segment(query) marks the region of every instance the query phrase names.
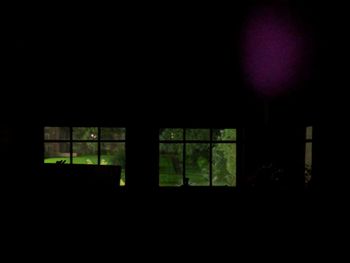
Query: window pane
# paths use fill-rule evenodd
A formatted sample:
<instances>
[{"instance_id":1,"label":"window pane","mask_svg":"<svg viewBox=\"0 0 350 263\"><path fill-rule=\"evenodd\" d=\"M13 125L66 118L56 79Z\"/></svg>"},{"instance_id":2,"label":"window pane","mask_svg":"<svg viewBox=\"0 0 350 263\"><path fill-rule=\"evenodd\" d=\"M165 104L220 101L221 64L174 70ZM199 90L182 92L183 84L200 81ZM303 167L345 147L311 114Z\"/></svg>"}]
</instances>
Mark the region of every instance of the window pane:
<instances>
[{"instance_id":1,"label":"window pane","mask_svg":"<svg viewBox=\"0 0 350 263\"><path fill-rule=\"evenodd\" d=\"M123 186L125 185L125 143L101 143L101 155L100 159L101 165L120 165L122 168L121 178L120 181L120 185Z\"/></svg>"},{"instance_id":2,"label":"window pane","mask_svg":"<svg viewBox=\"0 0 350 263\"><path fill-rule=\"evenodd\" d=\"M101 143L101 165L119 165L123 167L121 168L125 168L125 143L111 143L107 142L109 143Z\"/></svg>"},{"instance_id":3,"label":"window pane","mask_svg":"<svg viewBox=\"0 0 350 263\"><path fill-rule=\"evenodd\" d=\"M216 141L214 140L220 141L231 140L235 141L236 139L236 129L213 129L213 140Z\"/></svg>"},{"instance_id":4,"label":"window pane","mask_svg":"<svg viewBox=\"0 0 350 263\"><path fill-rule=\"evenodd\" d=\"M73 140L97 140L98 134L98 128L96 127L80 127L78 128L73 128Z\"/></svg>"},{"instance_id":5,"label":"window pane","mask_svg":"<svg viewBox=\"0 0 350 263\"><path fill-rule=\"evenodd\" d=\"M221 143L213 144L212 161L213 159L212 168L212 184L215 186L236 186L236 144L231 144L227 143L225 144Z\"/></svg>"},{"instance_id":6,"label":"window pane","mask_svg":"<svg viewBox=\"0 0 350 263\"><path fill-rule=\"evenodd\" d=\"M305 163L306 165L311 167L312 165L312 142L308 142L306 143L305 156Z\"/></svg>"},{"instance_id":7,"label":"window pane","mask_svg":"<svg viewBox=\"0 0 350 263\"><path fill-rule=\"evenodd\" d=\"M159 151L160 152L159 161L159 186L179 186L183 184L183 144L171 144L161 143Z\"/></svg>"},{"instance_id":8,"label":"window pane","mask_svg":"<svg viewBox=\"0 0 350 263\"><path fill-rule=\"evenodd\" d=\"M45 127L44 130L44 139L47 140L69 140L70 138L70 128L68 127Z\"/></svg>"},{"instance_id":9,"label":"window pane","mask_svg":"<svg viewBox=\"0 0 350 263\"><path fill-rule=\"evenodd\" d=\"M44 163L55 163L61 161L65 161L65 165L70 163L70 144L68 143L45 143L44 146Z\"/></svg>"},{"instance_id":10,"label":"window pane","mask_svg":"<svg viewBox=\"0 0 350 263\"><path fill-rule=\"evenodd\" d=\"M186 145L186 176L189 180L189 185L196 186L209 186L209 144L205 143L191 143Z\"/></svg>"},{"instance_id":11,"label":"window pane","mask_svg":"<svg viewBox=\"0 0 350 263\"><path fill-rule=\"evenodd\" d=\"M186 140L210 140L210 130L208 129L186 129Z\"/></svg>"},{"instance_id":12,"label":"window pane","mask_svg":"<svg viewBox=\"0 0 350 263\"><path fill-rule=\"evenodd\" d=\"M312 135L313 127L310 126L306 128L306 139L308 140L312 140Z\"/></svg>"},{"instance_id":13,"label":"window pane","mask_svg":"<svg viewBox=\"0 0 350 263\"><path fill-rule=\"evenodd\" d=\"M305 183L307 183L311 180L312 170L312 144L311 142L307 142L305 146L306 146L305 149Z\"/></svg>"},{"instance_id":14,"label":"window pane","mask_svg":"<svg viewBox=\"0 0 350 263\"><path fill-rule=\"evenodd\" d=\"M85 142L81 143L73 143L73 164L98 164L98 143L96 142Z\"/></svg>"},{"instance_id":15,"label":"window pane","mask_svg":"<svg viewBox=\"0 0 350 263\"><path fill-rule=\"evenodd\" d=\"M159 139L162 140L183 140L183 129L161 129Z\"/></svg>"},{"instance_id":16,"label":"window pane","mask_svg":"<svg viewBox=\"0 0 350 263\"><path fill-rule=\"evenodd\" d=\"M125 140L125 128L101 128L101 140Z\"/></svg>"}]
</instances>

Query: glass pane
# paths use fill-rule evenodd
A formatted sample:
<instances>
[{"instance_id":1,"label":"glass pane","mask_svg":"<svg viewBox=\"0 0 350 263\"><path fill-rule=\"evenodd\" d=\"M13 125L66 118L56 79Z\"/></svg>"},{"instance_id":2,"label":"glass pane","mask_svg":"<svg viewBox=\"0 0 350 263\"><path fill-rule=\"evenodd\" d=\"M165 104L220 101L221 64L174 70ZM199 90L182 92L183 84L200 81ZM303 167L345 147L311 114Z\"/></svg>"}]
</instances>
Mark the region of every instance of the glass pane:
<instances>
[{"instance_id":1,"label":"glass pane","mask_svg":"<svg viewBox=\"0 0 350 263\"><path fill-rule=\"evenodd\" d=\"M305 183L307 183L311 180L312 170L312 144L311 142L307 142L305 146Z\"/></svg>"},{"instance_id":2,"label":"glass pane","mask_svg":"<svg viewBox=\"0 0 350 263\"><path fill-rule=\"evenodd\" d=\"M73 140L97 140L98 138L98 128L96 127L80 127L78 128L73 128Z\"/></svg>"},{"instance_id":3,"label":"glass pane","mask_svg":"<svg viewBox=\"0 0 350 263\"><path fill-rule=\"evenodd\" d=\"M231 144L227 143L225 144L221 143L213 144L212 162L212 184L215 186L236 186L236 144Z\"/></svg>"},{"instance_id":4,"label":"glass pane","mask_svg":"<svg viewBox=\"0 0 350 263\"><path fill-rule=\"evenodd\" d=\"M235 141L236 139L236 129L213 129L213 140L216 141L214 140L220 141L231 140Z\"/></svg>"},{"instance_id":5,"label":"glass pane","mask_svg":"<svg viewBox=\"0 0 350 263\"><path fill-rule=\"evenodd\" d=\"M306 139L308 140L312 140L312 135L313 127L310 126L306 128Z\"/></svg>"},{"instance_id":6,"label":"glass pane","mask_svg":"<svg viewBox=\"0 0 350 263\"><path fill-rule=\"evenodd\" d=\"M70 128L68 127L45 127L44 130L44 139L47 140L69 140L70 138Z\"/></svg>"},{"instance_id":7,"label":"glass pane","mask_svg":"<svg viewBox=\"0 0 350 263\"><path fill-rule=\"evenodd\" d=\"M210 130L208 129L186 129L186 140L210 140Z\"/></svg>"},{"instance_id":8,"label":"glass pane","mask_svg":"<svg viewBox=\"0 0 350 263\"><path fill-rule=\"evenodd\" d=\"M96 142L85 142L81 143L73 143L73 164L98 164L98 143Z\"/></svg>"},{"instance_id":9,"label":"glass pane","mask_svg":"<svg viewBox=\"0 0 350 263\"><path fill-rule=\"evenodd\" d=\"M306 165L311 167L312 165L312 142L308 142L306 143L305 156L305 163Z\"/></svg>"},{"instance_id":10,"label":"glass pane","mask_svg":"<svg viewBox=\"0 0 350 263\"><path fill-rule=\"evenodd\" d=\"M101 128L101 140L125 140L125 128Z\"/></svg>"},{"instance_id":11,"label":"glass pane","mask_svg":"<svg viewBox=\"0 0 350 263\"><path fill-rule=\"evenodd\" d=\"M125 168L125 143L111 143L107 142L109 143L101 143L101 165L119 165L123 167L121 168Z\"/></svg>"},{"instance_id":12,"label":"glass pane","mask_svg":"<svg viewBox=\"0 0 350 263\"><path fill-rule=\"evenodd\" d=\"M159 151L160 152L159 161L159 186L179 186L183 184L183 144L171 144L161 143Z\"/></svg>"},{"instance_id":13,"label":"glass pane","mask_svg":"<svg viewBox=\"0 0 350 263\"><path fill-rule=\"evenodd\" d=\"M161 129L160 132L159 139L162 140L183 140L183 129Z\"/></svg>"},{"instance_id":14,"label":"glass pane","mask_svg":"<svg viewBox=\"0 0 350 263\"><path fill-rule=\"evenodd\" d=\"M70 162L70 143L45 143L44 146L44 163L49 163L64 162L65 164L69 164Z\"/></svg>"},{"instance_id":15,"label":"glass pane","mask_svg":"<svg viewBox=\"0 0 350 263\"><path fill-rule=\"evenodd\" d=\"M185 172L186 176L189 180L189 185L194 186L209 186L209 144L205 143L191 143L186 145L186 170Z\"/></svg>"},{"instance_id":16,"label":"glass pane","mask_svg":"<svg viewBox=\"0 0 350 263\"><path fill-rule=\"evenodd\" d=\"M100 164L103 165L120 165L122 168L122 170L120 182L120 186L125 186L125 143L101 143L101 153Z\"/></svg>"}]
</instances>

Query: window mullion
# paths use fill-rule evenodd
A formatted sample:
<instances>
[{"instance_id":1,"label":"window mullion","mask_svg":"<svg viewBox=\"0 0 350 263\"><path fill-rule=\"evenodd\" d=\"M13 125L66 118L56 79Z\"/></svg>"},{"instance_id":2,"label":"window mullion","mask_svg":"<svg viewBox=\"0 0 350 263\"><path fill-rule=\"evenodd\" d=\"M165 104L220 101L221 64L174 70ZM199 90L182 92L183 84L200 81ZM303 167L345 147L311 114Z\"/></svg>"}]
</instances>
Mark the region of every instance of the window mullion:
<instances>
[{"instance_id":1,"label":"window mullion","mask_svg":"<svg viewBox=\"0 0 350 263\"><path fill-rule=\"evenodd\" d=\"M210 129L210 134L209 151L209 184L211 188L212 186L212 151L213 147L212 143L213 137L212 139L213 133L213 129Z\"/></svg>"},{"instance_id":2,"label":"window mullion","mask_svg":"<svg viewBox=\"0 0 350 263\"><path fill-rule=\"evenodd\" d=\"M97 134L98 140L98 146L97 150L98 148L98 154L97 152L98 156L97 163L99 166L101 163L101 127L98 127L98 136Z\"/></svg>"},{"instance_id":3,"label":"window mullion","mask_svg":"<svg viewBox=\"0 0 350 263\"><path fill-rule=\"evenodd\" d=\"M70 141L70 164L73 164L73 127L71 127L73 126L69 127L70 131L70 137L69 135Z\"/></svg>"},{"instance_id":4,"label":"window mullion","mask_svg":"<svg viewBox=\"0 0 350 263\"><path fill-rule=\"evenodd\" d=\"M185 184L186 172L186 136L185 127L183 130L183 185Z\"/></svg>"}]
</instances>

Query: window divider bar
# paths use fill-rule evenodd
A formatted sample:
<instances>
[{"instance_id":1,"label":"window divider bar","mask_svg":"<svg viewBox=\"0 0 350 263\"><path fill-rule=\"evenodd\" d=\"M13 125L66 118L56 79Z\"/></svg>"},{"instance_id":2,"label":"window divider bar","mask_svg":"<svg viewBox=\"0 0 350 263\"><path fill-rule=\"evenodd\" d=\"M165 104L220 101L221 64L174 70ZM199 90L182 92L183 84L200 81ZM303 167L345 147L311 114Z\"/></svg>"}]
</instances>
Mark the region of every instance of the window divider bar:
<instances>
[{"instance_id":1,"label":"window divider bar","mask_svg":"<svg viewBox=\"0 0 350 263\"><path fill-rule=\"evenodd\" d=\"M45 143L67 143L71 142L71 140L44 140Z\"/></svg>"},{"instance_id":2,"label":"window divider bar","mask_svg":"<svg viewBox=\"0 0 350 263\"><path fill-rule=\"evenodd\" d=\"M73 164L73 127L71 126L69 127L70 131L70 164Z\"/></svg>"},{"instance_id":3,"label":"window divider bar","mask_svg":"<svg viewBox=\"0 0 350 263\"><path fill-rule=\"evenodd\" d=\"M228 144L233 143L237 143L237 141L235 140L211 140L213 141L207 140L160 140L159 143L167 143L171 144L172 142L173 144L180 143L184 143L182 142L186 141L186 143L199 143L203 144L205 143L207 144L211 142L214 143L226 143Z\"/></svg>"},{"instance_id":4,"label":"window divider bar","mask_svg":"<svg viewBox=\"0 0 350 263\"><path fill-rule=\"evenodd\" d=\"M186 135L185 128L183 128L183 141L182 139L183 147L183 184L184 186L186 175Z\"/></svg>"},{"instance_id":5,"label":"window divider bar","mask_svg":"<svg viewBox=\"0 0 350 263\"><path fill-rule=\"evenodd\" d=\"M76 142L85 143L83 142L88 143L93 143L93 142L97 143L100 141L98 140L44 140L45 143L63 143ZM102 142L120 142L122 143L126 141L124 140L99 140ZM162 142L164 141L159 141ZM181 142L182 144L182 141Z\"/></svg>"},{"instance_id":6,"label":"window divider bar","mask_svg":"<svg viewBox=\"0 0 350 263\"><path fill-rule=\"evenodd\" d=\"M213 133L213 129L210 129L210 135L209 152L209 186L212 187L212 154L213 144L212 146L213 142L212 139Z\"/></svg>"},{"instance_id":7,"label":"window divider bar","mask_svg":"<svg viewBox=\"0 0 350 263\"><path fill-rule=\"evenodd\" d=\"M97 141L98 145L97 152L98 150L97 155L98 155L97 164L100 165L101 163L101 138L100 140L101 136L101 127L98 127L98 139Z\"/></svg>"}]
</instances>

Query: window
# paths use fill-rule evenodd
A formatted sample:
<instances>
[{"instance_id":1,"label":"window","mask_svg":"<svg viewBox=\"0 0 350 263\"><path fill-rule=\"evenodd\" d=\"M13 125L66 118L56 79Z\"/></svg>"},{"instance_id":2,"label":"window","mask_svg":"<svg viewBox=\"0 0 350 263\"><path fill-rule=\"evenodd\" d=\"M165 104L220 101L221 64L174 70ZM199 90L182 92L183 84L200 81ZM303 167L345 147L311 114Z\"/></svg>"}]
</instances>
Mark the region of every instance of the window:
<instances>
[{"instance_id":1,"label":"window","mask_svg":"<svg viewBox=\"0 0 350 263\"><path fill-rule=\"evenodd\" d=\"M307 186L311 180L312 176L312 148L313 132L313 128L314 127L310 126L306 128L305 153L305 185Z\"/></svg>"},{"instance_id":2,"label":"window","mask_svg":"<svg viewBox=\"0 0 350 263\"><path fill-rule=\"evenodd\" d=\"M168 129L160 129L159 142L159 186L179 186L183 185L200 186L236 186L236 129Z\"/></svg>"},{"instance_id":3,"label":"window","mask_svg":"<svg viewBox=\"0 0 350 263\"><path fill-rule=\"evenodd\" d=\"M44 127L44 163L55 163L59 161L63 162L66 164L80 164L111 165L120 165L122 168L122 172L120 185L125 185L125 128L93 127Z\"/></svg>"}]
</instances>

